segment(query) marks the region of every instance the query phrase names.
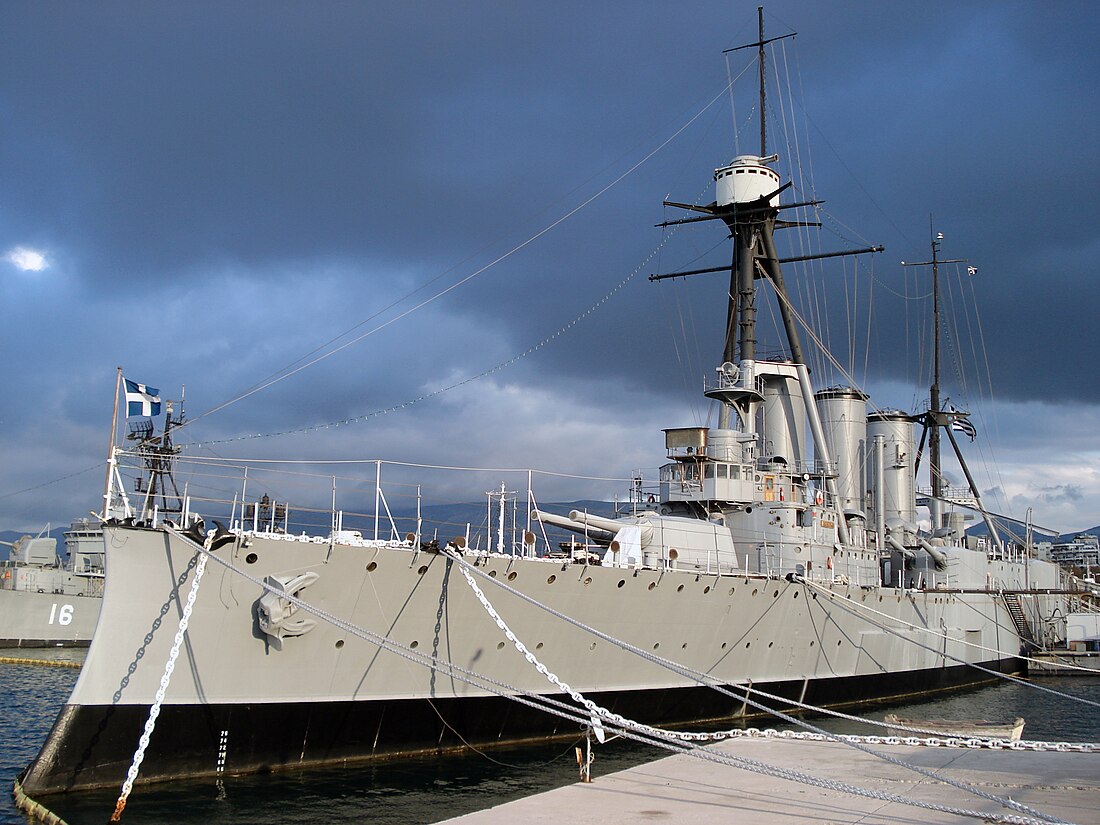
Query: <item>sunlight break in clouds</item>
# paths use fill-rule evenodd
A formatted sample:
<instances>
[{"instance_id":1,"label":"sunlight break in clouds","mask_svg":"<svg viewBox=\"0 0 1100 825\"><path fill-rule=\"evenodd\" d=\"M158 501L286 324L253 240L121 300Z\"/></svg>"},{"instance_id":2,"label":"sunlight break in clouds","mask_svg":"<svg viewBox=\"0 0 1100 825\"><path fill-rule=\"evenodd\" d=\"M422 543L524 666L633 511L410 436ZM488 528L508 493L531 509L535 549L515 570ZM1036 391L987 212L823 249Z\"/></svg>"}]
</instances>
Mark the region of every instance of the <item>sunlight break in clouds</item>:
<instances>
[{"instance_id":1,"label":"sunlight break in clouds","mask_svg":"<svg viewBox=\"0 0 1100 825\"><path fill-rule=\"evenodd\" d=\"M37 250L21 246L16 246L4 253L3 259L24 271L40 272L49 266L45 254Z\"/></svg>"}]
</instances>

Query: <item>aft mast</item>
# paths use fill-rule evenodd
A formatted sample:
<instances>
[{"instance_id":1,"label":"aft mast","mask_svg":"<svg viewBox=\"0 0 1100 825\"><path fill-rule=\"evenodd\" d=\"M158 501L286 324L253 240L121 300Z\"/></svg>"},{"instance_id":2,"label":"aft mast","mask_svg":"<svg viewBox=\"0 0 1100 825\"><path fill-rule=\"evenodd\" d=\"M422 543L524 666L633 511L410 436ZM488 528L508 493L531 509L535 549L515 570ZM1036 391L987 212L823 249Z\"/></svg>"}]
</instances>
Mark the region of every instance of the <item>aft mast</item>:
<instances>
[{"instance_id":1,"label":"aft mast","mask_svg":"<svg viewBox=\"0 0 1100 825\"><path fill-rule=\"evenodd\" d=\"M954 421L969 414L953 409L943 410L940 393L941 363L941 334L939 272L940 264L967 264L969 259L940 259L938 254L945 234L934 231L930 217L931 260L923 262L901 262L902 267L919 266L931 266L933 279L933 368L929 399L929 410L919 417L923 430L916 458L916 468L919 469L922 448L927 439L929 449L929 469L931 492L929 507L931 525L933 533L946 527L942 505L948 501L942 468L941 441L941 430L946 434L966 478L971 495L989 531L992 544L996 547L1000 542L996 526L982 505L979 491L952 431Z\"/></svg>"}]
</instances>

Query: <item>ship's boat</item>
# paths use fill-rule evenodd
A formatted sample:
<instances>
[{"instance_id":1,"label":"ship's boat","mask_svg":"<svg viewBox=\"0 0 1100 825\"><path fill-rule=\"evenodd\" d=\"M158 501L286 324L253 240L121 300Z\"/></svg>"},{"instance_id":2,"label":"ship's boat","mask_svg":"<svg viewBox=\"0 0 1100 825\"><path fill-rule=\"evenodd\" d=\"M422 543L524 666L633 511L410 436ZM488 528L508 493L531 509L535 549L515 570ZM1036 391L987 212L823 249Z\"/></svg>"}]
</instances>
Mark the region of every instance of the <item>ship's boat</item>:
<instances>
[{"instance_id":1,"label":"ship's boat","mask_svg":"<svg viewBox=\"0 0 1100 825\"><path fill-rule=\"evenodd\" d=\"M381 460L370 492L374 510L352 527L348 512L318 512L257 494L265 470L204 458L223 484L234 466L241 486L218 500L182 495L173 513L145 505L104 525L108 578L100 623L76 686L21 785L31 795L119 784L127 774L148 781L326 764L576 736L600 708L642 725L730 725L759 711L753 696L776 694L792 705L849 706L980 684L1023 669L1021 651L1040 643L1031 627L1058 636L1064 609L1059 569L1003 539L991 518L984 538L967 538L944 505L938 448L966 414L941 407L937 377L929 410L917 414L873 408L860 388L813 386L774 234L799 222L783 217L789 208L777 160L762 147L758 154L741 154L714 170L715 201L682 205L703 228L717 223L733 240L725 339L706 395L718 407L716 426L671 427L664 432L666 458L653 485L639 477L617 511L538 509L531 488L509 534L503 489L484 542L472 530L428 531L423 512L391 508ZM781 353L767 355L757 347L756 312L766 297L773 301L786 335ZM917 490L916 472L927 439L933 472L931 492ZM933 511L923 525L917 512L918 491ZM577 549L557 551L565 534L578 536ZM172 462L149 462L142 465L163 474Z\"/></svg>"},{"instance_id":2,"label":"ship's boat","mask_svg":"<svg viewBox=\"0 0 1100 825\"><path fill-rule=\"evenodd\" d=\"M1020 740L1025 724L1025 718L1017 717L1008 723L982 719L978 720L916 719L900 717L895 714L886 714L882 720L893 727L889 729L892 736L910 736L916 731L938 737L955 738L998 739L1012 742Z\"/></svg>"}]
</instances>

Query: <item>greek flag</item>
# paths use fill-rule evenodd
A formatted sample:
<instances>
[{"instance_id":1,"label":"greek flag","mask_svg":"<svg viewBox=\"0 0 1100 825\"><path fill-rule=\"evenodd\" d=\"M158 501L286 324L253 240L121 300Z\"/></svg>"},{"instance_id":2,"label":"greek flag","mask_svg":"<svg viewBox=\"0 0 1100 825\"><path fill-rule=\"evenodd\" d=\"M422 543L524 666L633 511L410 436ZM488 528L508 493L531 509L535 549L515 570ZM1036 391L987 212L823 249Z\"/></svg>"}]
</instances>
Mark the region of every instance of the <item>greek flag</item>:
<instances>
[{"instance_id":1,"label":"greek flag","mask_svg":"<svg viewBox=\"0 0 1100 825\"><path fill-rule=\"evenodd\" d=\"M126 414L128 418L134 416L155 417L161 414L162 406L158 389L134 382L128 379L124 379L127 408Z\"/></svg>"}]
</instances>

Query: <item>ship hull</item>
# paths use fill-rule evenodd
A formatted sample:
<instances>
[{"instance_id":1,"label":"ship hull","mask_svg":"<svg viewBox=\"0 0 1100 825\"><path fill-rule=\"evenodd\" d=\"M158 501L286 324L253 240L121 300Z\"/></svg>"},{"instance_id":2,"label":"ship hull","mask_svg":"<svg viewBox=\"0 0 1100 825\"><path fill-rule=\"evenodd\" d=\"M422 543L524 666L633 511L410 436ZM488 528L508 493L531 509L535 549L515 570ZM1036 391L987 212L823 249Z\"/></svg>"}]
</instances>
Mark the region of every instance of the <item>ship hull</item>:
<instances>
[{"instance_id":1,"label":"ship hull","mask_svg":"<svg viewBox=\"0 0 1100 825\"><path fill-rule=\"evenodd\" d=\"M580 725L501 697L483 697L299 703L164 706L157 720L154 742L171 744L165 747L150 746L140 775L145 782L364 762L376 759L445 754L472 747L485 748L579 738ZM121 785L150 710L144 705L96 706L66 705L59 716L50 740L63 744L44 753L22 780L27 793L43 794ZM756 685L754 689L825 707L847 707L900 700L981 685L997 678L963 665L920 672L814 680L806 688L802 682ZM621 715L643 722L670 725L707 725L748 723L763 714L712 689L696 687L594 694L589 698ZM987 669L1016 673L1018 659L983 663Z\"/></svg>"},{"instance_id":2,"label":"ship hull","mask_svg":"<svg viewBox=\"0 0 1100 825\"><path fill-rule=\"evenodd\" d=\"M0 589L0 648L87 647L90 643L99 615L102 599L89 596L62 595L29 591Z\"/></svg>"},{"instance_id":3,"label":"ship hull","mask_svg":"<svg viewBox=\"0 0 1100 825\"><path fill-rule=\"evenodd\" d=\"M142 781L324 764L578 735L578 726L461 680L445 666L450 662L520 691L563 696L510 644L466 582L458 563L446 556L394 547L356 546L251 536L222 547L209 562L142 769ZM588 631L590 627L728 685L746 685L817 705L849 706L980 684L992 675L960 663L984 664L994 670L1016 671L1021 642L1002 599L994 593L915 592L828 582L822 591L795 581L753 576L593 566L497 556L476 558L479 585L514 633L550 670L583 694L627 717L666 726L735 721L754 709ZM164 531L109 527L107 587L101 621L76 687L23 783L28 794L46 793L115 784L122 780L155 696L196 571L195 546ZM315 574L298 597L351 624L342 627L323 620L278 644L259 627L260 579ZM381 648L368 637L373 633L441 663L433 669ZM577 621L571 624L537 606L545 605Z\"/></svg>"}]
</instances>

